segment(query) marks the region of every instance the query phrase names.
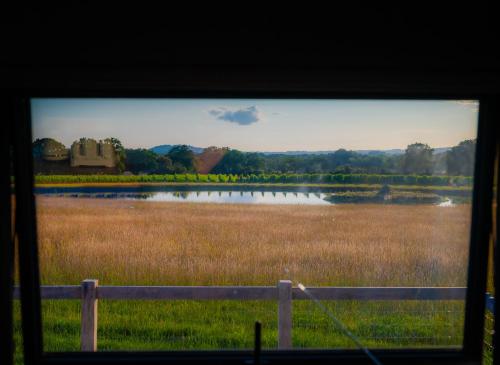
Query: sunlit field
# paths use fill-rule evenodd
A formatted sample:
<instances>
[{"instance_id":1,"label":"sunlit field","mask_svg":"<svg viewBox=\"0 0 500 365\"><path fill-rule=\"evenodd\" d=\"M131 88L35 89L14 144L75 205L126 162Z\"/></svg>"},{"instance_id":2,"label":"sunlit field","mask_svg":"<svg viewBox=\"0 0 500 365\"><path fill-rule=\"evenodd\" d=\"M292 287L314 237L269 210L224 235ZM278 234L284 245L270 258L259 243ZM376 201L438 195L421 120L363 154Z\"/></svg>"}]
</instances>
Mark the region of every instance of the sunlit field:
<instances>
[{"instance_id":1,"label":"sunlit field","mask_svg":"<svg viewBox=\"0 0 500 365\"><path fill-rule=\"evenodd\" d=\"M275 285L281 279L289 279L310 286L465 286L469 244L470 204L456 206L356 204L317 206L283 205L253 205L149 202L133 200L37 197L39 248L42 285L75 285L88 278L99 279L99 285ZM158 350L251 348L253 343L252 331L254 320L263 322L263 347L277 348L277 303L266 301L125 301L99 300L98 350ZM338 301L327 303L336 315L368 346L388 348L461 346L463 331L463 301L419 301L383 302ZM353 348L354 344L338 330L311 301L293 301L293 348ZM79 351L80 331L80 304L78 300L56 301L44 300L43 305L44 347L47 351Z\"/></svg>"},{"instance_id":2,"label":"sunlit field","mask_svg":"<svg viewBox=\"0 0 500 365\"><path fill-rule=\"evenodd\" d=\"M429 205L339 205L333 206L239 205L145 202L130 200L82 199L39 197L37 201L42 284L77 284L86 278L98 278L103 285L275 285L279 279L289 279L313 286L464 286L466 278L470 216L470 205L458 205L454 207L440 207Z\"/></svg>"}]
</instances>

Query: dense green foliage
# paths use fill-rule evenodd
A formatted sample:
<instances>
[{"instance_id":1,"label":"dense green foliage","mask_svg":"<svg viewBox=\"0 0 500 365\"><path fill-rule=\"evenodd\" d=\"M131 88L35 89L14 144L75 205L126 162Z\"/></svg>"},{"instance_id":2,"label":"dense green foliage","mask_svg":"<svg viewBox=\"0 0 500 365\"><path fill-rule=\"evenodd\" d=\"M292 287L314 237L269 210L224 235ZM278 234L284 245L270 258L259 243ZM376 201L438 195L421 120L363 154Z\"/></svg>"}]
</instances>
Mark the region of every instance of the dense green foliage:
<instances>
[{"instance_id":1,"label":"dense green foliage","mask_svg":"<svg viewBox=\"0 0 500 365\"><path fill-rule=\"evenodd\" d=\"M35 175L35 182L39 184L64 183L255 183L278 184L380 184L434 186L472 186L473 178L469 176L438 176L416 175L392 175L370 174L251 174L247 175L225 174L172 174L124 175Z\"/></svg>"},{"instance_id":2,"label":"dense green foliage","mask_svg":"<svg viewBox=\"0 0 500 365\"><path fill-rule=\"evenodd\" d=\"M433 173L433 149L426 144L420 143L415 143L408 146L402 159L402 169L403 173L408 174L422 174L429 175Z\"/></svg>"},{"instance_id":3,"label":"dense green foliage","mask_svg":"<svg viewBox=\"0 0 500 365\"><path fill-rule=\"evenodd\" d=\"M167 155L159 155L148 149L126 149L126 170L136 174L166 174L196 172L195 154L188 148L188 146L183 145L173 147Z\"/></svg>"},{"instance_id":4,"label":"dense green foliage","mask_svg":"<svg viewBox=\"0 0 500 365\"><path fill-rule=\"evenodd\" d=\"M262 154L254 153L246 153L236 150L229 150L218 164L214 168L211 172L225 174L255 174L262 173L265 169L265 159Z\"/></svg>"},{"instance_id":5,"label":"dense green foliage","mask_svg":"<svg viewBox=\"0 0 500 365\"><path fill-rule=\"evenodd\" d=\"M198 167L199 157L188 145L176 145L164 156L147 149L125 149L117 138L108 138L104 140L112 144L117 152L118 162L118 168L120 172L126 171L136 174L180 174L202 172L208 172L215 174L257 175L261 176L270 175L298 175L303 176L308 174L323 175L410 175L417 175L428 176L432 175L471 176L473 172L476 140L465 140L449 150L437 152L424 143L415 143L408 145L404 153L387 153L379 151L368 152L364 153L342 149L327 153L299 153L295 154L283 153L244 152L234 149L222 148L224 156L208 169ZM35 158L40 158L44 139L35 141L33 145L33 153Z\"/></svg>"},{"instance_id":6,"label":"dense green foliage","mask_svg":"<svg viewBox=\"0 0 500 365\"><path fill-rule=\"evenodd\" d=\"M40 139L37 139L32 143L33 153L34 158L42 158L44 148L49 145L51 145L56 148L58 148L62 150L65 149L65 146L59 142L51 138L44 138Z\"/></svg>"},{"instance_id":7,"label":"dense green foliage","mask_svg":"<svg viewBox=\"0 0 500 365\"><path fill-rule=\"evenodd\" d=\"M348 151L344 149L340 149L332 153L320 154L302 154L298 155L278 154L266 155L262 154L258 154L261 160L258 166L260 172L271 173L298 173L296 174L314 173L398 173L400 156L392 156L384 154L363 154L353 151ZM219 173L226 173L229 171L220 168Z\"/></svg>"},{"instance_id":8,"label":"dense green foliage","mask_svg":"<svg viewBox=\"0 0 500 365\"><path fill-rule=\"evenodd\" d=\"M109 137L104 140L105 142L110 143L113 147L115 151L117 160L117 166L119 171L122 172L125 170L125 162L126 158L125 149L122 144L120 140L114 137Z\"/></svg>"},{"instance_id":9,"label":"dense green foliage","mask_svg":"<svg viewBox=\"0 0 500 365\"><path fill-rule=\"evenodd\" d=\"M186 145L177 145L170 150L166 156L170 159L175 170L175 172L195 172L196 170L195 156L193 151Z\"/></svg>"},{"instance_id":10,"label":"dense green foliage","mask_svg":"<svg viewBox=\"0 0 500 365\"><path fill-rule=\"evenodd\" d=\"M146 149L126 149L126 169L129 171L138 172L142 171L147 172L153 172L157 170L159 166L158 161L158 155L151 151Z\"/></svg>"},{"instance_id":11,"label":"dense green foliage","mask_svg":"<svg viewBox=\"0 0 500 365\"><path fill-rule=\"evenodd\" d=\"M387 174L424 175L460 175L471 176L473 172L476 140L465 140L448 151L437 153L425 143L414 143L409 145L403 154L390 154L378 152L362 153L341 149L331 153L305 154L296 154L276 153L272 154L249 152L228 149L223 158L210 172L217 174L236 174L240 175L259 174ZM181 145L175 147L165 156L158 155L146 149L136 149L126 150L126 169L133 173L177 173L196 172L196 156L187 146Z\"/></svg>"},{"instance_id":12,"label":"dense green foliage","mask_svg":"<svg viewBox=\"0 0 500 365\"><path fill-rule=\"evenodd\" d=\"M280 154L248 153L235 150L230 150L211 172L225 174L355 174L393 174L416 175L460 175L471 176L473 172L476 140L467 140L454 147L449 151L437 153L425 143L414 143L409 145L403 154L390 154L378 152L362 153L340 149L332 153L304 154L289 155L284 153Z\"/></svg>"},{"instance_id":13,"label":"dense green foliage","mask_svg":"<svg viewBox=\"0 0 500 365\"><path fill-rule=\"evenodd\" d=\"M463 175L472 175L474 168L474 159L476 144L475 140L466 140L461 142L447 153L446 158L447 169L448 173L452 174Z\"/></svg>"}]
</instances>

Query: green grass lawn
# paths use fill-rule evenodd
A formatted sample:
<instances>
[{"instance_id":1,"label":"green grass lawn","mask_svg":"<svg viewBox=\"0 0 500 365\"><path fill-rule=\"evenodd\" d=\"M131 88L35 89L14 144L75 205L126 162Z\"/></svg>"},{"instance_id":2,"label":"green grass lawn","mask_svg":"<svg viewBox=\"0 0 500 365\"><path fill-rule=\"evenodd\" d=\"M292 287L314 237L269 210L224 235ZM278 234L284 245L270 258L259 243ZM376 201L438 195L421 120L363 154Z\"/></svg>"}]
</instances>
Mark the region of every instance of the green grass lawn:
<instances>
[{"instance_id":1,"label":"green grass lawn","mask_svg":"<svg viewBox=\"0 0 500 365\"><path fill-rule=\"evenodd\" d=\"M251 349L253 345L253 327L256 320L261 321L263 330L263 349L277 349L277 303L273 301L134 301L100 300L98 311L98 351L123 350L162 350ZM419 301L383 302L337 301L327 303L335 315L366 345L373 348L393 348L456 347L461 345L463 333L463 301ZM294 301L293 306L293 348L353 348L354 344L342 333L335 326L312 301ZM80 302L76 300L43 300L44 351L80 351ZM19 303L16 303L16 364L21 364Z\"/></svg>"}]
</instances>

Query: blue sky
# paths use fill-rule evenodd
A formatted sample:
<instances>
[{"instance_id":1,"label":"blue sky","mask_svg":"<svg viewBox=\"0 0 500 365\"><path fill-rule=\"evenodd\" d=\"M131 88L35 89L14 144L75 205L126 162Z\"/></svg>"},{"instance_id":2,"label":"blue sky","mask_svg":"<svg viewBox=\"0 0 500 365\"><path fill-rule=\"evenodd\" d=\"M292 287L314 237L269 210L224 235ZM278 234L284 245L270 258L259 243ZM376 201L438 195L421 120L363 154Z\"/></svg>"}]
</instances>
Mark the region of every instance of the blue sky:
<instances>
[{"instance_id":1,"label":"blue sky","mask_svg":"<svg viewBox=\"0 0 500 365\"><path fill-rule=\"evenodd\" d=\"M335 150L339 148L354 149L381 149L404 148L410 143L419 142L427 143L432 147L445 147L455 145L462 140L476 137L477 129L478 103L473 101L375 100L320 100L288 99L49 99L36 98L31 100L33 139L51 137L69 146L73 141L83 137L101 139L112 136L120 139L126 148L147 148L162 144L189 144L199 147L224 146L245 151Z\"/></svg>"}]
</instances>

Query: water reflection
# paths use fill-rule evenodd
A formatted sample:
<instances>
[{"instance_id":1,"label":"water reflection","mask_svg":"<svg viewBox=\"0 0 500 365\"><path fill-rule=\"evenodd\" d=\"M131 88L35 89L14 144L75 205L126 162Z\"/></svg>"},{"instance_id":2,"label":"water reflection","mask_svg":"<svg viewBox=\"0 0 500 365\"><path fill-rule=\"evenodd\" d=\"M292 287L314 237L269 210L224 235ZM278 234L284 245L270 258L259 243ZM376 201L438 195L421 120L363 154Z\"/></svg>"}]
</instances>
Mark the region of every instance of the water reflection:
<instances>
[{"instance_id":1,"label":"water reflection","mask_svg":"<svg viewBox=\"0 0 500 365\"><path fill-rule=\"evenodd\" d=\"M226 192L220 191L213 195L210 191L204 192L157 192L145 194L139 194L135 196L128 194L123 198L130 199L142 199L148 201L171 202L185 202L208 203L226 203L249 204L295 204L318 205L329 205L333 204L323 199L328 195L320 193L314 194L303 193L287 194L284 192L260 192L256 194L253 192L234 192L230 191Z\"/></svg>"},{"instance_id":2,"label":"water reflection","mask_svg":"<svg viewBox=\"0 0 500 365\"><path fill-rule=\"evenodd\" d=\"M249 204L292 204L315 205L348 204L432 204L443 207L453 207L457 204L470 203L470 196L441 196L437 194L422 194L418 192L414 194L405 193L401 196L396 196L390 200L378 200L376 191L358 191L338 192L270 190L266 191L259 190L249 191L235 189L231 190L201 190L175 189L170 187L167 189L163 187L159 190L148 190L154 188L114 187L52 187L50 188L37 188L36 195L81 198L127 199L166 202L222 203Z\"/></svg>"}]
</instances>

